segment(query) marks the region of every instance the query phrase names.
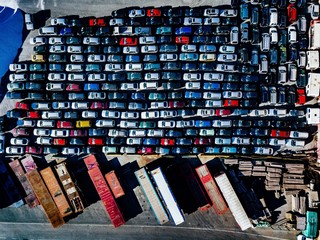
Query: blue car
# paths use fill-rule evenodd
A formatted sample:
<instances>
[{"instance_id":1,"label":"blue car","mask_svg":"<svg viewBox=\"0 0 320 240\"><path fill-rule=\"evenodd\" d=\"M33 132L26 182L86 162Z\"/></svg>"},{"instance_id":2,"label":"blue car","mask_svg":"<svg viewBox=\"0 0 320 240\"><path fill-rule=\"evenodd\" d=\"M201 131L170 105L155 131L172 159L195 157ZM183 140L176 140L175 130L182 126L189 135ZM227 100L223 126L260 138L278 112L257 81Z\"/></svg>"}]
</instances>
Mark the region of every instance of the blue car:
<instances>
[{"instance_id":1,"label":"blue car","mask_svg":"<svg viewBox=\"0 0 320 240\"><path fill-rule=\"evenodd\" d=\"M190 152L189 148L177 147L176 147L172 149L172 154L186 154L190 153Z\"/></svg>"},{"instance_id":2,"label":"blue car","mask_svg":"<svg viewBox=\"0 0 320 240\"><path fill-rule=\"evenodd\" d=\"M195 123L195 127L211 127L211 121L209 120L196 120Z\"/></svg>"},{"instance_id":3,"label":"blue car","mask_svg":"<svg viewBox=\"0 0 320 240\"><path fill-rule=\"evenodd\" d=\"M220 154L221 152L221 148L219 147L206 147L205 152L205 153L210 154Z\"/></svg>"},{"instance_id":4,"label":"blue car","mask_svg":"<svg viewBox=\"0 0 320 240\"><path fill-rule=\"evenodd\" d=\"M202 94L203 93L199 92L186 91L185 94L185 98L188 99L200 99L202 98Z\"/></svg>"},{"instance_id":5,"label":"blue car","mask_svg":"<svg viewBox=\"0 0 320 240\"><path fill-rule=\"evenodd\" d=\"M220 85L219 83L215 83L205 82L204 85L203 89L204 88L206 90L220 90Z\"/></svg>"},{"instance_id":6,"label":"blue car","mask_svg":"<svg viewBox=\"0 0 320 240\"><path fill-rule=\"evenodd\" d=\"M176 28L175 33L177 35L188 35L192 34L192 27L178 27L180 28Z\"/></svg>"},{"instance_id":7,"label":"blue car","mask_svg":"<svg viewBox=\"0 0 320 240\"><path fill-rule=\"evenodd\" d=\"M140 62L140 56L138 55L126 55L126 57L125 61L128 62Z\"/></svg>"},{"instance_id":8,"label":"blue car","mask_svg":"<svg viewBox=\"0 0 320 240\"><path fill-rule=\"evenodd\" d=\"M100 84L96 83L86 83L88 84L84 84L84 90L87 91L99 91L100 89Z\"/></svg>"},{"instance_id":9,"label":"blue car","mask_svg":"<svg viewBox=\"0 0 320 240\"><path fill-rule=\"evenodd\" d=\"M143 141L143 145L149 146L152 145L159 145L159 139L153 138L144 138Z\"/></svg>"},{"instance_id":10,"label":"blue car","mask_svg":"<svg viewBox=\"0 0 320 240\"><path fill-rule=\"evenodd\" d=\"M159 71L161 70L161 66L160 63L145 63L144 66L144 70L155 71Z\"/></svg>"},{"instance_id":11,"label":"blue car","mask_svg":"<svg viewBox=\"0 0 320 240\"><path fill-rule=\"evenodd\" d=\"M165 135L167 137L182 137L182 135L183 135L181 131L173 130L168 130Z\"/></svg>"},{"instance_id":12,"label":"blue car","mask_svg":"<svg viewBox=\"0 0 320 240\"><path fill-rule=\"evenodd\" d=\"M222 149L222 153L227 154L236 154L237 152L237 148L235 147L223 147Z\"/></svg>"},{"instance_id":13,"label":"blue car","mask_svg":"<svg viewBox=\"0 0 320 240\"><path fill-rule=\"evenodd\" d=\"M68 35L72 35L73 34L72 29L71 27L65 27L60 30L60 35L63 36Z\"/></svg>"},{"instance_id":14,"label":"blue car","mask_svg":"<svg viewBox=\"0 0 320 240\"><path fill-rule=\"evenodd\" d=\"M249 5L246 3L242 4L240 6L240 16L241 20L245 20L249 19Z\"/></svg>"},{"instance_id":15,"label":"blue car","mask_svg":"<svg viewBox=\"0 0 320 240\"><path fill-rule=\"evenodd\" d=\"M145 100L145 94L143 93L132 93L131 95L131 99L136 100Z\"/></svg>"},{"instance_id":16,"label":"blue car","mask_svg":"<svg viewBox=\"0 0 320 240\"><path fill-rule=\"evenodd\" d=\"M196 63L182 63L182 70L185 71L195 71L199 68L198 67Z\"/></svg>"}]
</instances>

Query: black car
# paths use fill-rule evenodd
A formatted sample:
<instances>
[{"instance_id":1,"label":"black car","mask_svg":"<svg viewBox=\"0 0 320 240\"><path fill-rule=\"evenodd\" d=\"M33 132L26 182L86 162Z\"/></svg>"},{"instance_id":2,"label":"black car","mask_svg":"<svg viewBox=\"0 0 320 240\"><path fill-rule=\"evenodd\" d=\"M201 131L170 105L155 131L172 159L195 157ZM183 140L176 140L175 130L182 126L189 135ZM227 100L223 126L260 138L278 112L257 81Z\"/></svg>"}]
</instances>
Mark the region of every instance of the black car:
<instances>
[{"instance_id":1,"label":"black car","mask_svg":"<svg viewBox=\"0 0 320 240\"><path fill-rule=\"evenodd\" d=\"M211 70L216 69L216 64L211 62L207 62L209 63L200 63L198 69L201 71L213 71Z\"/></svg>"},{"instance_id":2,"label":"black car","mask_svg":"<svg viewBox=\"0 0 320 240\"><path fill-rule=\"evenodd\" d=\"M200 7L194 7L192 8L186 8L184 12L186 18L187 17L202 17L203 15L203 9Z\"/></svg>"},{"instance_id":3,"label":"black car","mask_svg":"<svg viewBox=\"0 0 320 240\"><path fill-rule=\"evenodd\" d=\"M109 144L112 145L125 145L126 143L126 139L124 138L119 138L107 137L106 140L106 144L109 145Z\"/></svg>"},{"instance_id":4,"label":"black car","mask_svg":"<svg viewBox=\"0 0 320 240\"><path fill-rule=\"evenodd\" d=\"M182 63L182 68L180 68L184 71L194 71L198 70L198 67L196 63Z\"/></svg>"},{"instance_id":5,"label":"black car","mask_svg":"<svg viewBox=\"0 0 320 240\"><path fill-rule=\"evenodd\" d=\"M96 33L95 32L93 27L85 26L86 27L82 27L78 29L78 35L92 36Z\"/></svg>"},{"instance_id":6,"label":"black car","mask_svg":"<svg viewBox=\"0 0 320 240\"><path fill-rule=\"evenodd\" d=\"M154 54L145 54L143 58L143 61L146 62L158 62L158 55Z\"/></svg>"},{"instance_id":7,"label":"black car","mask_svg":"<svg viewBox=\"0 0 320 240\"><path fill-rule=\"evenodd\" d=\"M98 27L96 30L95 35L98 36L103 36L110 35L111 33L110 28L105 26L100 26L102 27Z\"/></svg>"},{"instance_id":8,"label":"black car","mask_svg":"<svg viewBox=\"0 0 320 240\"><path fill-rule=\"evenodd\" d=\"M163 19L163 25L168 26L177 25L181 25L183 23L183 19L179 17L166 17L164 18Z\"/></svg>"},{"instance_id":9,"label":"black car","mask_svg":"<svg viewBox=\"0 0 320 240\"><path fill-rule=\"evenodd\" d=\"M193 107L197 108L204 107L204 102L200 100L191 100L193 101L189 101L187 105L187 107Z\"/></svg>"},{"instance_id":10,"label":"black car","mask_svg":"<svg viewBox=\"0 0 320 240\"><path fill-rule=\"evenodd\" d=\"M279 18L278 23L278 27L282 29L282 28L286 28L287 24L287 14L284 10L280 10L278 14Z\"/></svg>"},{"instance_id":11,"label":"black car","mask_svg":"<svg viewBox=\"0 0 320 240\"><path fill-rule=\"evenodd\" d=\"M294 87L293 86L289 86L291 87L287 88L287 97L286 95L287 99L286 100L288 104L295 104L296 102L296 91Z\"/></svg>"},{"instance_id":12,"label":"black car","mask_svg":"<svg viewBox=\"0 0 320 240\"><path fill-rule=\"evenodd\" d=\"M212 32L211 26L198 26L195 28L194 35L210 35Z\"/></svg>"},{"instance_id":13,"label":"black car","mask_svg":"<svg viewBox=\"0 0 320 240\"><path fill-rule=\"evenodd\" d=\"M271 126L271 122L268 120L254 120L253 122L253 126L256 127L269 127Z\"/></svg>"},{"instance_id":14,"label":"black car","mask_svg":"<svg viewBox=\"0 0 320 240\"><path fill-rule=\"evenodd\" d=\"M229 26L217 26L216 29L216 34L219 35L229 35L231 30L231 27Z\"/></svg>"},{"instance_id":15,"label":"black car","mask_svg":"<svg viewBox=\"0 0 320 240\"><path fill-rule=\"evenodd\" d=\"M129 9L120 9L112 11L111 15L113 16L111 17L124 18L127 16L128 10Z\"/></svg>"},{"instance_id":16,"label":"black car","mask_svg":"<svg viewBox=\"0 0 320 240\"><path fill-rule=\"evenodd\" d=\"M177 80L177 81L181 79L182 77L181 73L179 72L163 72L162 75L162 80L170 80L172 81Z\"/></svg>"},{"instance_id":17,"label":"black car","mask_svg":"<svg viewBox=\"0 0 320 240\"><path fill-rule=\"evenodd\" d=\"M262 8L261 20L260 25L262 27L268 27L269 21L269 8Z\"/></svg>"},{"instance_id":18,"label":"black car","mask_svg":"<svg viewBox=\"0 0 320 240\"><path fill-rule=\"evenodd\" d=\"M170 36L161 36L157 38L157 43L163 44L167 43L171 43L172 41L172 37Z\"/></svg>"},{"instance_id":19,"label":"black car","mask_svg":"<svg viewBox=\"0 0 320 240\"><path fill-rule=\"evenodd\" d=\"M215 133L216 136L231 136L232 134L232 133L231 129L217 129Z\"/></svg>"},{"instance_id":20,"label":"black car","mask_svg":"<svg viewBox=\"0 0 320 240\"><path fill-rule=\"evenodd\" d=\"M298 36L299 40L298 38L299 45L299 49L302 50L306 50L308 46L308 42L307 37L303 35L300 35Z\"/></svg>"},{"instance_id":21,"label":"black car","mask_svg":"<svg viewBox=\"0 0 320 240\"><path fill-rule=\"evenodd\" d=\"M104 39L103 37L102 44L107 45L115 45L119 42L118 41L116 37L105 37Z\"/></svg>"},{"instance_id":22,"label":"black car","mask_svg":"<svg viewBox=\"0 0 320 240\"><path fill-rule=\"evenodd\" d=\"M118 53L122 50L121 49L120 47L112 46L105 46L103 49L103 53L106 53L104 54L108 53L109 54Z\"/></svg>"},{"instance_id":23,"label":"black car","mask_svg":"<svg viewBox=\"0 0 320 240\"><path fill-rule=\"evenodd\" d=\"M163 24L162 19L161 17L150 17L146 18L146 25L151 25L158 26Z\"/></svg>"},{"instance_id":24,"label":"black car","mask_svg":"<svg viewBox=\"0 0 320 240\"><path fill-rule=\"evenodd\" d=\"M183 132L178 130L167 130L165 134L166 137L181 137L183 136Z\"/></svg>"},{"instance_id":25,"label":"black car","mask_svg":"<svg viewBox=\"0 0 320 240\"><path fill-rule=\"evenodd\" d=\"M198 136L198 130L196 129L185 129L184 132L185 136Z\"/></svg>"},{"instance_id":26,"label":"black car","mask_svg":"<svg viewBox=\"0 0 320 240\"><path fill-rule=\"evenodd\" d=\"M250 127L252 126L252 122L249 120L233 120L233 127L242 127L240 128L246 127Z\"/></svg>"},{"instance_id":27,"label":"black car","mask_svg":"<svg viewBox=\"0 0 320 240\"><path fill-rule=\"evenodd\" d=\"M251 43L257 45L255 44L259 44L260 40L260 32L258 28L252 28L252 32L251 37L252 35Z\"/></svg>"},{"instance_id":28,"label":"black car","mask_svg":"<svg viewBox=\"0 0 320 240\"><path fill-rule=\"evenodd\" d=\"M84 49L84 53L92 54L97 53L101 52L100 51L100 48L97 46L89 45Z\"/></svg>"},{"instance_id":29,"label":"black car","mask_svg":"<svg viewBox=\"0 0 320 240\"><path fill-rule=\"evenodd\" d=\"M172 17L180 17L184 16L184 10L188 9L188 7L174 7L170 9L169 9L167 13L167 16Z\"/></svg>"},{"instance_id":30,"label":"black car","mask_svg":"<svg viewBox=\"0 0 320 240\"><path fill-rule=\"evenodd\" d=\"M240 51L240 58L239 60L244 63L247 63L249 61L249 57L248 50L247 48L241 48Z\"/></svg>"},{"instance_id":31,"label":"black car","mask_svg":"<svg viewBox=\"0 0 320 240\"><path fill-rule=\"evenodd\" d=\"M260 87L260 97L261 103L264 103L269 101L269 94L268 87L267 87L263 85Z\"/></svg>"},{"instance_id":32,"label":"black car","mask_svg":"<svg viewBox=\"0 0 320 240\"><path fill-rule=\"evenodd\" d=\"M290 45L289 53L289 57L290 61L296 61L298 58L298 50L296 46L294 45Z\"/></svg>"}]
</instances>

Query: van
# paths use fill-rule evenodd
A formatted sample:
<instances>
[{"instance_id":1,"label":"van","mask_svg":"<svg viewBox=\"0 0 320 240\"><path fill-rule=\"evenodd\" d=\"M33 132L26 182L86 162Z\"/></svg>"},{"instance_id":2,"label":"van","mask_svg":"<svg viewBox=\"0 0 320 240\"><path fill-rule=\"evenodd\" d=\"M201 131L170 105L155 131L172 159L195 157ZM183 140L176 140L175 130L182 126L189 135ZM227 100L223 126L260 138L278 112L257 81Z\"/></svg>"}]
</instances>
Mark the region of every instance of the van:
<instances>
[{"instance_id":1,"label":"van","mask_svg":"<svg viewBox=\"0 0 320 240\"><path fill-rule=\"evenodd\" d=\"M277 26L278 24L278 12L276 8L270 8L269 11L269 26L274 27L272 26Z\"/></svg>"},{"instance_id":2,"label":"van","mask_svg":"<svg viewBox=\"0 0 320 240\"><path fill-rule=\"evenodd\" d=\"M39 31L39 35L57 35L57 28L52 26L45 26L47 27L43 27L39 28L38 33Z\"/></svg>"},{"instance_id":3,"label":"van","mask_svg":"<svg viewBox=\"0 0 320 240\"><path fill-rule=\"evenodd\" d=\"M80 121L76 121L76 128L88 128L92 126L92 122L89 120L78 120Z\"/></svg>"},{"instance_id":4,"label":"van","mask_svg":"<svg viewBox=\"0 0 320 240\"><path fill-rule=\"evenodd\" d=\"M262 52L266 52L270 50L270 35L267 33L263 33L262 36L262 40L260 48Z\"/></svg>"},{"instance_id":5,"label":"van","mask_svg":"<svg viewBox=\"0 0 320 240\"><path fill-rule=\"evenodd\" d=\"M310 97L317 97L319 96L320 84L320 74L318 73L308 73L308 84L306 86L306 95Z\"/></svg>"},{"instance_id":6,"label":"van","mask_svg":"<svg viewBox=\"0 0 320 240\"><path fill-rule=\"evenodd\" d=\"M265 55L261 55L260 58L259 70L259 74L266 74L268 71L268 63L267 56Z\"/></svg>"}]
</instances>

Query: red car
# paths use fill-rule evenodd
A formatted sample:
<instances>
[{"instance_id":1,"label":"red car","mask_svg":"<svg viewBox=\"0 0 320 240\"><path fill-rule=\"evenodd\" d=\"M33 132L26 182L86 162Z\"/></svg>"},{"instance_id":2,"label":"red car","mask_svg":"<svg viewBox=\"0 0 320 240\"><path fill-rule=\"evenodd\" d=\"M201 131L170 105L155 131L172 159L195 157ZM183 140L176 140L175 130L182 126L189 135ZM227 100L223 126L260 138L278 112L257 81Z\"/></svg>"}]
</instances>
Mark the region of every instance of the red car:
<instances>
[{"instance_id":1,"label":"red car","mask_svg":"<svg viewBox=\"0 0 320 240\"><path fill-rule=\"evenodd\" d=\"M184 108L185 106L185 102L179 101L169 101L169 108Z\"/></svg>"},{"instance_id":2,"label":"red car","mask_svg":"<svg viewBox=\"0 0 320 240\"><path fill-rule=\"evenodd\" d=\"M77 129L79 130L70 130L70 137L83 137L88 135L88 134L87 130L83 130Z\"/></svg>"},{"instance_id":3,"label":"red car","mask_svg":"<svg viewBox=\"0 0 320 240\"><path fill-rule=\"evenodd\" d=\"M162 138L160 142L160 145L167 146L174 146L175 144L175 139L166 138Z\"/></svg>"},{"instance_id":4,"label":"red car","mask_svg":"<svg viewBox=\"0 0 320 240\"><path fill-rule=\"evenodd\" d=\"M153 8L155 9L147 9L147 16L150 17L160 17L161 15L161 10L159 9Z\"/></svg>"},{"instance_id":5,"label":"red car","mask_svg":"<svg viewBox=\"0 0 320 240\"><path fill-rule=\"evenodd\" d=\"M90 108L91 109L106 109L108 107L107 103L101 102L92 102Z\"/></svg>"},{"instance_id":6,"label":"red car","mask_svg":"<svg viewBox=\"0 0 320 240\"><path fill-rule=\"evenodd\" d=\"M25 153L28 154L42 154L43 150L43 148L41 147L30 146L26 146Z\"/></svg>"},{"instance_id":7,"label":"red car","mask_svg":"<svg viewBox=\"0 0 320 240\"><path fill-rule=\"evenodd\" d=\"M226 116L231 114L231 110L229 109L216 109L215 111L215 115L218 116Z\"/></svg>"},{"instance_id":8,"label":"red car","mask_svg":"<svg viewBox=\"0 0 320 240\"><path fill-rule=\"evenodd\" d=\"M194 143L194 145L209 145L213 143L212 139L208 138L195 138Z\"/></svg>"},{"instance_id":9,"label":"red car","mask_svg":"<svg viewBox=\"0 0 320 240\"><path fill-rule=\"evenodd\" d=\"M143 147L140 149L138 149L138 154L154 154L155 152L153 148L149 147Z\"/></svg>"},{"instance_id":10,"label":"red car","mask_svg":"<svg viewBox=\"0 0 320 240\"><path fill-rule=\"evenodd\" d=\"M288 20L291 23L295 22L296 20L297 22L297 10L294 4L289 4L287 8Z\"/></svg>"},{"instance_id":11,"label":"red car","mask_svg":"<svg viewBox=\"0 0 320 240\"><path fill-rule=\"evenodd\" d=\"M179 36L175 38L175 42L179 44L188 44L189 42L189 37L187 36Z\"/></svg>"},{"instance_id":12,"label":"red car","mask_svg":"<svg viewBox=\"0 0 320 240\"><path fill-rule=\"evenodd\" d=\"M290 134L290 131L278 130L271 130L271 137L278 137L289 138Z\"/></svg>"},{"instance_id":13,"label":"red car","mask_svg":"<svg viewBox=\"0 0 320 240\"><path fill-rule=\"evenodd\" d=\"M104 18L91 18L93 19L89 19L89 26L105 26L108 24L106 23Z\"/></svg>"},{"instance_id":14,"label":"red car","mask_svg":"<svg viewBox=\"0 0 320 240\"><path fill-rule=\"evenodd\" d=\"M31 112L27 112L27 118L30 118L37 119L41 118L41 115L39 111L29 111Z\"/></svg>"},{"instance_id":15,"label":"red car","mask_svg":"<svg viewBox=\"0 0 320 240\"><path fill-rule=\"evenodd\" d=\"M19 136L29 136L30 134L30 133L29 129L21 128L14 128L12 131L12 133L14 137Z\"/></svg>"},{"instance_id":16,"label":"red car","mask_svg":"<svg viewBox=\"0 0 320 240\"><path fill-rule=\"evenodd\" d=\"M81 91L82 89L79 84L68 84L66 88L67 91Z\"/></svg>"},{"instance_id":17,"label":"red car","mask_svg":"<svg viewBox=\"0 0 320 240\"><path fill-rule=\"evenodd\" d=\"M119 44L123 46L134 46L138 44L138 39L133 37L123 37L125 38L120 38Z\"/></svg>"},{"instance_id":18,"label":"red car","mask_svg":"<svg viewBox=\"0 0 320 240\"><path fill-rule=\"evenodd\" d=\"M302 105L306 102L306 98L305 89L303 88L298 88L297 91L297 104L301 104Z\"/></svg>"},{"instance_id":19,"label":"red car","mask_svg":"<svg viewBox=\"0 0 320 240\"><path fill-rule=\"evenodd\" d=\"M88 144L91 145L104 145L104 139L102 138L89 138L88 140Z\"/></svg>"},{"instance_id":20,"label":"red car","mask_svg":"<svg viewBox=\"0 0 320 240\"><path fill-rule=\"evenodd\" d=\"M53 145L58 145L62 146L66 145L67 141L66 143L66 139L60 138L54 138Z\"/></svg>"},{"instance_id":21,"label":"red car","mask_svg":"<svg viewBox=\"0 0 320 240\"><path fill-rule=\"evenodd\" d=\"M29 107L27 103L19 102L18 101L15 105L15 108L18 109L25 110L29 110Z\"/></svg>"},{"instance_id":22,"label":"red car","mask_svg":"<svg viewBox=\"0 0 320 240\"><path fill-rule=\"evenodd\" d=\"M224 100L223 106L226 107L238 107L239 105L239 100L233 100L228 99Z\"/></svg>"},{"instance_id":23,"label":"red car","mask_svg":"<svg viewBox=\"0 0 320 240\"><path fill-rule=\"evenodd\" d=\"M58 121L57 124L57 128L73 128L73 123L69 121Z\"/></svg>"}]
</instances>

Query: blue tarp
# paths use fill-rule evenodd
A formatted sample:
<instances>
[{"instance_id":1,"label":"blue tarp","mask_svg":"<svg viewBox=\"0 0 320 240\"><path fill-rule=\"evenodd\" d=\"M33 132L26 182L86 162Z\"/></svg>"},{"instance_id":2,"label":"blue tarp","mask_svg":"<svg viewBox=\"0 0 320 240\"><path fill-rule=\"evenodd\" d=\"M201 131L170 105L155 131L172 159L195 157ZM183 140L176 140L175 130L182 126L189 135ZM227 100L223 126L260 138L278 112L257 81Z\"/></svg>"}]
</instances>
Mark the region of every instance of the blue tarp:
<instances>
[{"instance_id":1,"label":"blue tarp","mask_svg":"<svg viewBox=\"0 0 320 240\"><path fill-rule=\"evenodd\" d=\"M9 64L13 62L17 55L19 49L22 45L24 39L23 35L24 27L24 13L19 9L15 10L7 7L0 6L0 80L8 70Z\"/></svg>"}]
</instances>

